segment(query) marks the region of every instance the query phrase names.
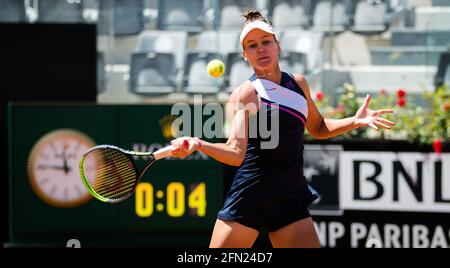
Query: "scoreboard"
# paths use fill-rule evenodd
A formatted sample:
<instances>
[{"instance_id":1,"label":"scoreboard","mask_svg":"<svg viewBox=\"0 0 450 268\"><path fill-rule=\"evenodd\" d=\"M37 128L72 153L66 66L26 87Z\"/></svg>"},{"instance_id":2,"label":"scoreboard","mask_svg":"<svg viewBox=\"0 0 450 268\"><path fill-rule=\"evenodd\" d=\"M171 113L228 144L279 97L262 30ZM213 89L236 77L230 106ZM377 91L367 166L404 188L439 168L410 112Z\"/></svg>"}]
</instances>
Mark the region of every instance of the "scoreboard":
<instances>
[{"instance_id":1,"label":"scoreboard","mask_svg":"<svg viewBox=\"0 0 450 268\"><path fill-rule=\"evenodd\" d=\"M118 246L125 245L174 247L179 246L207 246L218 211L223 203L224 191L223 166L203 153L197 152L184 159L169 158L159 161L144 175L132 197L119 204L111 204L103 203L90 196L81 181L78 167L80 156L91 146L102 144L112 144L125 149L140 151L151 151L167 146L176 135L170 125L177 118L171 114L171 105L96 105L62 104L48 105L19 103L10 105L8 110L9 152L9 222L10 241L14 244L36 244L54 246L65 246L68 240L77 238L82 246ZM145 160L137 160L137 165L145 165Z\"/></svg>"}]
</instances>

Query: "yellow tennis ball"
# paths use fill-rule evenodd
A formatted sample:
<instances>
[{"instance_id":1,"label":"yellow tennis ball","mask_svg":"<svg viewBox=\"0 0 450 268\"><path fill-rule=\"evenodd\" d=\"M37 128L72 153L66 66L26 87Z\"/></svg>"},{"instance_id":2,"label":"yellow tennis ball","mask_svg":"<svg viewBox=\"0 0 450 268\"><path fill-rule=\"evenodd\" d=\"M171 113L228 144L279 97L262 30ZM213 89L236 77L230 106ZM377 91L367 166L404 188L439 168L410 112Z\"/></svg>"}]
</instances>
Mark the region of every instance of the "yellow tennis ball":
<instances>
[{"instance_id":1,"label":"yellow tennis ball","mask_svg":"<svg viewBox=\"0 0 450 268\"><path fill-rule=\"evenodd\" d=\"M207 70L209 75L215 78L222 76L225 70L225 66L223 62L221 60L215 59L213 60L211 60L207 65Z\"/></svg>"}]
</instances>

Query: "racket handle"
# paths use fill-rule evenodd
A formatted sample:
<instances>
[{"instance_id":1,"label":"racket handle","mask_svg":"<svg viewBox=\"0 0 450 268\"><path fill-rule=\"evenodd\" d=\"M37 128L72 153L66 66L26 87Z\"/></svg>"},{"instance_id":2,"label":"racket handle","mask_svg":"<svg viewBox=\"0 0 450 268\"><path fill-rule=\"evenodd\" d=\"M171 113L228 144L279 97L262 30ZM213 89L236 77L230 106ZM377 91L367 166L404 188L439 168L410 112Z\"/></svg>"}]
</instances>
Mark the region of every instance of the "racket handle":
<instances>
[{"instance_id":1,"label":"racket handle","mask_svg":"<svg viewBox=\"0 0 450 268\"><path fill-rule=\"evenodd\" d=\"M160 149L154 152L153 155L155 158L157 160L171 156L173 156L172 155L171 151L173 150L173 146L171 145ZM183 145L187 150L189 148L189 144L188 140L184 140Z\"/></svg>"},{"instance_id":2,"label":"racket handle","mask_svg":"<svg viewBox=\"0 0 450 268\"><path fill-rule=\"evenodd\" d=\"M154 152L153 155L155 158L157 160L168 157L172 155L171 151L173 148L173 146L171 145L160 149Z\"/></svg>"}]
</instances>

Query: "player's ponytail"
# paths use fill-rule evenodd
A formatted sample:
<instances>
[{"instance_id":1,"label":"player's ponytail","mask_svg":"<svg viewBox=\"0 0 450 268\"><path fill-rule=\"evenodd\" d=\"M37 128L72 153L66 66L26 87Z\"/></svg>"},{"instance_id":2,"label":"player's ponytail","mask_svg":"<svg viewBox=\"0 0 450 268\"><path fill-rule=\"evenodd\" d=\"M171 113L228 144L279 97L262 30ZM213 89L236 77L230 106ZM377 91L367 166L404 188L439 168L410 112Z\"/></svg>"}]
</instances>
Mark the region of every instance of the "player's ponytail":
<instances>
[{"instance_id":1,"label":"player's ponytail","mask_svg":"<svg viewBox=\"0 0 450 268\"><path fill-rule=\"evenodd\" d=\"M242 15L245 19L243 26L244 27L248 24L254 21L262 21L268 23L270 22L258 11L256 10L246 10Z\"/></svg>"}]
</instances>

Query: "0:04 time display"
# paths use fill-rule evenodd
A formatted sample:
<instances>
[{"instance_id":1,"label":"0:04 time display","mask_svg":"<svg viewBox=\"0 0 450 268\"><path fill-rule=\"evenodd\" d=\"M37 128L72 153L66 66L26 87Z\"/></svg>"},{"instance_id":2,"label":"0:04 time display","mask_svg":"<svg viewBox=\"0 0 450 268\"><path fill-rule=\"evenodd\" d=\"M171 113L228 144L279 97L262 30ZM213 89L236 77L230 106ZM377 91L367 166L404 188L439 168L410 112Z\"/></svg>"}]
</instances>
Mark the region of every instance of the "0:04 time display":
<instances>
[{"instance_id":1,"label":"0:04 time display","mask_svg":"<svg viewBox=\"0 0 450 268\"><path fill-rule=\"evenodd\" d=\"M150 217L155 211L160 212L165 211L169 217L180 217L186 214L186 203L191 216L204 217L206 213L206 186L204 182L189 185L190 191L186 192L186 190L184 184L180 182L172 182L168 184L165 190L155 190L152 184L147 182L142 182L137 185L135 195L135 211L137 216L142 217ZM155 196L157 200L165 200L165 206L162 202L155 202ZM186 194L187 193L187 200L186 198Z\"/></svg>"}]
</instances>

